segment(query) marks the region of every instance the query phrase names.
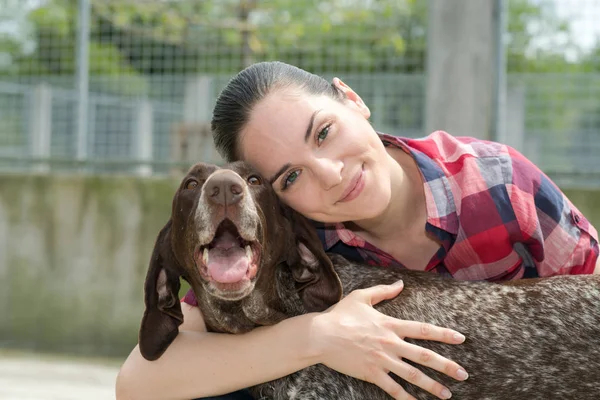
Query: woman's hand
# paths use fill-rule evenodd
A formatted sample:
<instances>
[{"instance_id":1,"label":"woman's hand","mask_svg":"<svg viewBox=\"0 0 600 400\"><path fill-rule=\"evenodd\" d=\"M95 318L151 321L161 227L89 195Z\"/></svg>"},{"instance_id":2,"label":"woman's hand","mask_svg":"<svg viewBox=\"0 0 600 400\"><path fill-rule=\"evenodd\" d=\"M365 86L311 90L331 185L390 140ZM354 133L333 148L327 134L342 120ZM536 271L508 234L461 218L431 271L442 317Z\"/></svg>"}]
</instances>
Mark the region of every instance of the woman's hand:
<instances>
[{"instance_id":1,"label":"woman's hand","mask_svg":"<svg viewBox=\"0 0 600 400\"><path fill-rule=\"evenodd\" d=\"M458 380L465 380L469 376L458 364L439 355L430 350L405 342L404 338L430 340L453 344L461 344L465 339L463 335L455 331L419 322L399 320L385 315L375 310L372 306L386 299L391 299L398 295L404 285L400 281L392 285L381 285L366 289L356 290L314 320L314 344L320 362L337 371L375 384L384 390L395 399L415 399L387 374L390 372L442 399L448 399L451 395L450 391L441 384L435 381L416 368L402 360L406 359L441 372Z\"/></svg>"}]
</instances>

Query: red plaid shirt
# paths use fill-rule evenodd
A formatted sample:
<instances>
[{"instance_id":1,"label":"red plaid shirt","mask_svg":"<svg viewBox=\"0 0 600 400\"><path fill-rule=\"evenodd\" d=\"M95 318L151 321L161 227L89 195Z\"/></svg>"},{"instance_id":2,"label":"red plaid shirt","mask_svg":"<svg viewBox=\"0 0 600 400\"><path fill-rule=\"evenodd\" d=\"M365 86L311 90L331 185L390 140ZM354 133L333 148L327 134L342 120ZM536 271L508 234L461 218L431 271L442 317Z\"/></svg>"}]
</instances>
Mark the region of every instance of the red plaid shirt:
<instances>
[{"instance_id":1,"label":"red plaid shirt","mask_svg":"<svg viewBox=\"0 0 600 400\"><path fill-rule=\"evenodd\" d=\"M599 251L597 231L550 179L525 157L514 149L502 144L465 137L455 137L438 130L425 138L415 139L379 135L386 146L396 146L414 157L423 178L428 216L425 229L440 241L441 247L425 269L463 280L485 280L494 281L566 274L584 274L593 272ZM402 265L388 254L378 249L340 224L317 224L317 231L326 250L375 265Z\"/></svg>"}]
</instances>

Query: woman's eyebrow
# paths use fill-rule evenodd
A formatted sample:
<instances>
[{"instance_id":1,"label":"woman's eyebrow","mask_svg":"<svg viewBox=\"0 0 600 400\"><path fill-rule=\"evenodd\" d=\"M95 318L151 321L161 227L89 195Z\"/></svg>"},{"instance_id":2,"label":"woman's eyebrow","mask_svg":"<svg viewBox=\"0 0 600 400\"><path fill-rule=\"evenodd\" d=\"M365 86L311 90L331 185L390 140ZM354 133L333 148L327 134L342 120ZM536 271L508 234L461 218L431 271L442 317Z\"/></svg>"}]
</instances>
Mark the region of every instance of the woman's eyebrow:
<instances>
[{"instance_id":1,"label":"woman's eyebrow","mask_svg":"<svg viewBox=\"0 0 600 400\"><path fill-rule=\"evenodd\" d=\"M305 138L305 142L307 143L311 134L315 118L318 113L324 109L319 109L315 111L314 111L311 116L308 127L306 131Z\"/></svg>"},{"instance_id":2,"label":"woman's eyebrow","mask_svg":"<svg viewBox=\"0 0 600 400\"><path fill-rule=\"evenodd\" d=\"M315 119L318 113L322 111L324 109L318 109L312 113L306 132L305 137L305 143L307 143L311 135L311 134ZM272 185L279 177L282 174L288 169L289 169L291 165L290 163L287 163L279 169L269 180L270 184Z\"/></svg>"},{"instance_id":3,"label":"woman's eyebrow","mask_svg":"<svg viewBox=\"0 0 600 400\"><path fill-rule=\"evenodd\" d=\"M289 168L290 168L291 164L289 163L287 163L277 171L269 180L270 184L272 185L279 177L282 174Z\"/></svg>"}]
</instances>

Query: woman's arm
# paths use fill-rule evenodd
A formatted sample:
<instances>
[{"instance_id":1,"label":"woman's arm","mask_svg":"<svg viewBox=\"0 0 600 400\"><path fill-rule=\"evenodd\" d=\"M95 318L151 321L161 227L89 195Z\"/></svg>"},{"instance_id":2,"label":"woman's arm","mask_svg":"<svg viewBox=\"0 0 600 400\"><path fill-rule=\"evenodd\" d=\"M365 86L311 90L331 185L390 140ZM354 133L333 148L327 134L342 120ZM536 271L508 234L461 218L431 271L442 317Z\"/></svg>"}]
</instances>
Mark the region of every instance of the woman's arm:
<instances>
[{"instance_id":1,"label":"woman's arm","mask_svg":"<svg viewBox=\"0 0 600 400\"><path fill-rule=\"evenodd\" d=\"M189 399L223 394L289 374L314 363L307 351L301 351L308 348L308 344L304 342L309 336L305 331L310 327L311 315L284 321L275 326L256 329L245 335L226 335L206 332L200 311L197 307L182 303L182 310L185 322L180 328L180 333L162 356L156 361L147 361L142 357L138 345L134 348L119 372L116 385L117 399L121 400L130 399ZM305 330L303 334L294 330Z\"/></svg>"},{"instance_id":2,"label":"woman's arm","mask_svg":"<svg viewBox=\"0 0 600 400\"><path fill-rule=\"evenodd\" d=\"M467 379L459 373L459 365L436 354L406 342L400 338L426 339L455 344L461 343L465 337L452 330L415 322L397 320L379 313L371 306L382 300L395 297L402 289L402 285L386 285L355 291L324 313L313 313L291 318L273 326L258 328L248 333L239 335L216 334L202 331L204 327L199 309L182 303L185 322L178 336L160 359L151 362L144 359L136 346L122 367L117 380L117 396L118 400L131 399L188 399L223 394L281 377L317 363L322 363L338 371L376 384L397 399L413 399L388 375L390 371L441 398L448 398L443 386L401 360L405 358L445 373L457 379Z\"/></svg>"}]
</instances>

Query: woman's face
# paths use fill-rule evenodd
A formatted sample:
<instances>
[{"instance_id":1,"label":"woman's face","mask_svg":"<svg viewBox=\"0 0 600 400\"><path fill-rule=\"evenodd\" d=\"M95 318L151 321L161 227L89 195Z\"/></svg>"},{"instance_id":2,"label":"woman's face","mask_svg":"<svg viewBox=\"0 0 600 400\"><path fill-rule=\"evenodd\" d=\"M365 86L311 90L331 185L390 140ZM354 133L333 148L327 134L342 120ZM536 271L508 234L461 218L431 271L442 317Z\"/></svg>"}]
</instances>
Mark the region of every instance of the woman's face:
<instances>
[{"instance_id":1,"label":"woman's face","mask_svg":"<svg viewBox=\"0 0 600 400\"><path fill-rule=\"evenodd\" d=\"M357 94L340 81L336 80L338 87L346 93L348 99L341 102L326 96L314 96L296 88L287 88L273 91L255 106L248 122L241 134L240 147L242 157L268 179L282 200L297 211L314 220L326 222L358 221L378 217L388 207L391 195L390 180L390 157L368 120L370 111Z\"/></svg>"}]
</instances>

